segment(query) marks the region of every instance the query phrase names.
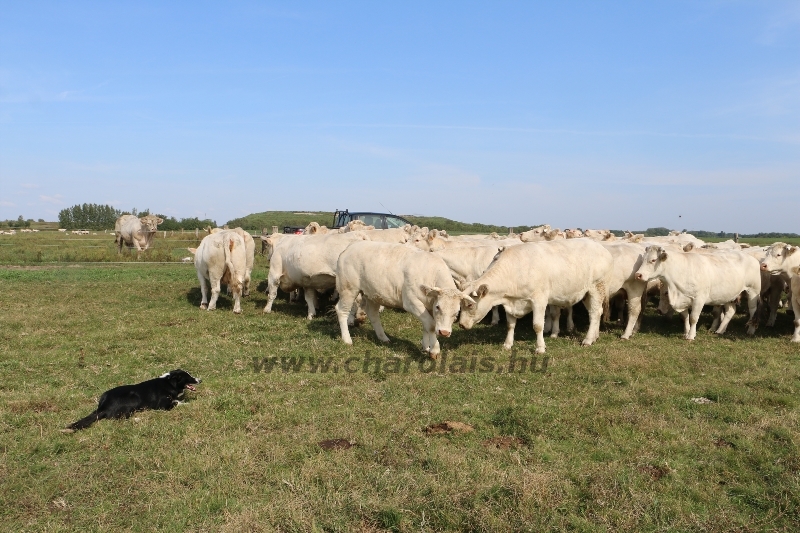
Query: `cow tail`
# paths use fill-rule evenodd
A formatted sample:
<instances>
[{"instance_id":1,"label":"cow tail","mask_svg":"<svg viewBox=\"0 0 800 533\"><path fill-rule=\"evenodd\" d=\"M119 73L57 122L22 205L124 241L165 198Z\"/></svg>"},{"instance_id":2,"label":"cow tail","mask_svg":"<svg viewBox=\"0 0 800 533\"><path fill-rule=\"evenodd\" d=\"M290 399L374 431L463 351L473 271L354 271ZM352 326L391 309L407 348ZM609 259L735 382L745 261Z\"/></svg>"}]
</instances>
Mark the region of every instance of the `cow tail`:
<instances>
[{"instance_id":1,"label":"cow tail","mask_svg":"<svg viewBox=\"0 0 800 533\"><path fill-rule=\"evenodd\" d=\"M232 284L236 283L234 276L235 272L232 260L232 253L235 246L235 242L233 238L229 238L227 243L223 246L224 250L226 267L228 268Z\"/></svg>"}]
</instances>

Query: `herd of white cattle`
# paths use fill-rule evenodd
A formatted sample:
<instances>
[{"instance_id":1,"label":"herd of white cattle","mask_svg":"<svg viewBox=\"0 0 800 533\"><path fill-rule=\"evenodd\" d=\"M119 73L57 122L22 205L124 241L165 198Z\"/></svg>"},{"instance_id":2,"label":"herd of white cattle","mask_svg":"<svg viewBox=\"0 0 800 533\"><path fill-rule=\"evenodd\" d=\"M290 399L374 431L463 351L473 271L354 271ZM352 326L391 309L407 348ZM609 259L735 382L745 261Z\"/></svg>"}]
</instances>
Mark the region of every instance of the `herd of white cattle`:
<instances>
[{"instance_id":1,"label":"herd of white cattle","mask_svg":"<svg viewBox=\"0 0 800 533\"><path fill-rule=\"evenodd\" d=\"M800 253L798 247L780 243L765 247L751 247L730 241L708 244L689 234L674 232L665 238L628 234L622 239L605 230L556 230L544 225L519 234L450 236L446 232L413 226L380 231L355 220L346 227L333 231L312 222L301 235L275 233L261 236L263 250L269 261L267 302L263 312L270 313L279 288L289 294L302 289L311 319L317 314L318 294L333 290L339 294L335 309L344 343L353 344L348 329L363 313L370 321L379 340L389 342L380 320L380 307L402 308L417 317L423 325L422 348L435 358L440 350L437 336L450 337L455 320L467 330L493 310L492 324L499 322L498 306L504 306L508 328L504 348L512 348L516 321L532 311L537 353L545 352L544 333L558 337L562 310L567 313L567 330L573 330L571 307L581 301L589 312L590 324L582 345L591 345L599 338L601 318L609 319L611 305L617 306L621 318L626 302L628 318L622 338L627 340L639 330L643 305L649 292L660 293L659 311L680 313L685 321L685 339L694 340L698 321L704 305L714 306L714 321L711 327L716 334L724 334L740 300L746 302L748 335L755 334L762 308L768 309L766 326L774 326L783 291L789 292L795 320L794 342L800 342ZM234 297L234 313L241 313L240 297L248 293L255 249L254 238L240 228L229 230L214 229L192 252L202 293L201 309L214 309L223 282Z\"/></svg>"}]
</instances>

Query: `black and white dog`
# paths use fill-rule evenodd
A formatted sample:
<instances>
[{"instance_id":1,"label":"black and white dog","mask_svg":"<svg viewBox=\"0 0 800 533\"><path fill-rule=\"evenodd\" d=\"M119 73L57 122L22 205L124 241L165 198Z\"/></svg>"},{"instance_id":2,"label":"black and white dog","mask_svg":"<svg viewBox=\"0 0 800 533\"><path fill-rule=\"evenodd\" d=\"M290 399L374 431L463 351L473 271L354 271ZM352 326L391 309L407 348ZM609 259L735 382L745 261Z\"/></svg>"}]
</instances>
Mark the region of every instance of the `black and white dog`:
<instances>
[{"instance_id":1,"label":"black and white dog","mask_svg":"<svg viewBox=\"0 0 800 533\"><path fill-rule=\"evenodd\" d=\"M124 385L108 390L100 396L97 409L91 414L68 426L68 430L76 430L88 428L96 421L106 419L128 418L136 411L146 409L158 409L169 410L178 404L187 389L194 391L194 386L202 381L194 377L182 369L176 369L157 378L145 381L135 385Z\"/></svg>"}]
</instances>

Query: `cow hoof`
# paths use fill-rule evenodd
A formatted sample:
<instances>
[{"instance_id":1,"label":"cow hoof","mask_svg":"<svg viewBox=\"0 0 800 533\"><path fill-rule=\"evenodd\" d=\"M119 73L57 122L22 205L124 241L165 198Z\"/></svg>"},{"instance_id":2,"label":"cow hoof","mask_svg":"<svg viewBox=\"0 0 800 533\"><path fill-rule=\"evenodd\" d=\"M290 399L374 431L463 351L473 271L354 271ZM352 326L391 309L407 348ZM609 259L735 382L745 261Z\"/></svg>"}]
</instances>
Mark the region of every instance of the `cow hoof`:
<instances>
[{"instance_id":1,"label":"cow hoof","mask_svg":"<svg viewBox=\"0 0 800 533\"><path fill-rule=\"evenodd\" d=\"M546 348L544 347L538 347L535 349L535 353L538 354L544 354L546 350Z\"/></svg>"},{"instance_id":2,"label":"cow hoof","mask_svg":"<svg viewBox=\"0 0 800 533\"><path fill-rule=\"evenodd\" d=\"M438 360L439 352L433 353L432 351L429 355L432 360Z\"/></svg>"},{"instance_id":3,"label":"cow hoof","mask_svg":"<svg viewBox=\"0 0 800 533\"><path fill-rule=\"evenodd\" d=\"M504 349L507 350L511 350L513 346L513 342L512 344L508 344L504 343L503 346Z\"/></svg>"},{"instance_id":4,"label":"cow hoof","mask_svg":"<svg viewBox=\"0 0 800 533\"><path fill-rule=\"evenodd\" d=\"M558 338L558 333L551 333L550 336L550 338L554 339Z\"/></svg>"},{"instance_id":5,"label":"cow hoof","mask_svg":"<svg viewBox=\"0 0 800 533\"><path fill-rule=\"evenodd\" d=\"M240 310L234 310L233 313L236 314L240 314L243 312Z\"/></svg>"},{"instance_id":6,"label":"cow hoof","mask_svg":"<svg viewBox=\"0 0 800 533\"><path fill-rule=\"evenodd\" d=\"M205 310L207 309L207 305L205 304L201 304L200 307L201 310Z\"/></svg>"},{"instance_id":7,"label":"cow hoof","mask_svg":"<svg viewBox=\"0 0 800 533\"><path fill-rule=\"evenodd\" d=\"M630 336L623 335L619 338L622 340L629 340L630 338Z\"/></svg>"}]
</instances>

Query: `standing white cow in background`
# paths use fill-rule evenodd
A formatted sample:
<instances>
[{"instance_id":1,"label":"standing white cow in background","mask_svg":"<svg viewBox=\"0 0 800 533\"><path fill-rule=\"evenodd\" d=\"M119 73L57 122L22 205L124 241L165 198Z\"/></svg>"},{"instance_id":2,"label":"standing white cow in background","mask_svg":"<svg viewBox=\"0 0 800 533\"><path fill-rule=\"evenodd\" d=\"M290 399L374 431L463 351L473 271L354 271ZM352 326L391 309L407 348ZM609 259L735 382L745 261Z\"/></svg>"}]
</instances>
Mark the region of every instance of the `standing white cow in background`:
<instances>
[{"instance_id":1,"label":"standing white cow in background","mask_svg":"<svg viewBox=\"0 0 800 533\"><path fill-rule=\"evenodd\" d=\"M696 326L704 305L723 306L724 310L721 320L715 319L712 329L719 324L716 334L724 333L735 312L735 302L743 291L747 294L749 311L748 334L753 335L757 327L758 319L757 313L760 300L761 278L757 259L741 252L700 253L684 252L678 247L647 246L640 268L636 272L636 278L645 281L659 278L666 285L669 303L675 311L680 312L684 319L686 340L694 340L696 336Z\"/></svg>"},{"instance_id":2,"label":"standing white cow in background","mask_svg":"<svg viewBox=\"0 0 800 533\"><path fill-rule=\"evenodd\" d=\"M202 295L200 309L214 310L220 291L221 284L225 283L233 294L234 302L233 312L237 314L241 313L241 307L240 300L244 284L247 265L247 251L244 239L234 229L208 235L202 240L198 248L187 249L195 255L195 265ZM210 283L211 293L211 298L209 302L206 282Z\"/></svg>"},{"instance_id":3,"label":"standing white cow in background","mask_svg":"<svg viewBox=\"0 0 800 533\"><path fill-rule=\"evenodd\" d=\"M242 237L245 243L246 257L246 268L242 296L247 297L250 293L251 276L254 264L255 246L255 241L251 234L240 227L222 231L231 231L236 233Z\"/></svg>"},{"instance_id":4,"label":"standing white cow in background","mask_svg":"<svg viewBox=\"0 0 800 533\"><path fill-rule=\"evenodd\" d=\"M117 220L115 224L115 242L118 246L118 254L121 254L123 245L136 248L140 257L142 251L147 250L150 246L158 226L164 220L154 215L149 215L142 217L138 217L134 215L122 215Z\"/></svg>"},{"instance_id":5,"label":"standing white cow in background","mask_svg":"<svg viewBox=\"0 0 800 533\"><path fill-rule=\"evenodd\" d=\"M533 311L533 327L537 336L536 353L545 353L543 334L546 308L550 304L552 312L560 312L560 307L569 307L582 300L589 312L590 320L589 330L581 344L587 346L593 344L599 336L599 326L604 307L608 305L608 297L605 282L613 265L612 255L601 245L589 239L564 239L551 241L524 244L508 248L499 253L483 275L463 287L464 291L475 299L475 303L463 302L459 324L468 330L483 318L494 305L502 304L506 312L508 327L504 348L509 349L513 346L516 320Z\"/></svg>"},{"instance_id":6,"label":"standing white cow in background","mask_svg":"<svg viewBox=\"0 0 800 533\"><path fill-rule=\"evenodd\" d=\"M350 244L339 256L336 273L336 287L339 294L336 310L343 341L347 344L352 344L347 321L358 294L363 294L365 310L380 341L389 342L381 324L379 306L404 309L418 318L423 324L422 348L435 359L441 350L436 334L449 337L462 300L474 303L470 298L457 289L448 267L440 257L406 245L378 242L363 241Z\"/></svg>"}]
</instances>

